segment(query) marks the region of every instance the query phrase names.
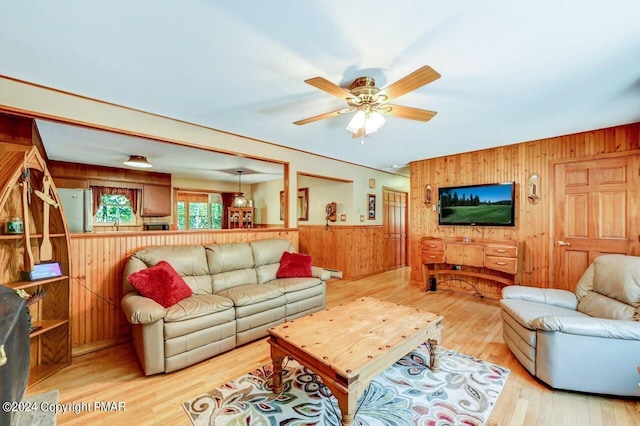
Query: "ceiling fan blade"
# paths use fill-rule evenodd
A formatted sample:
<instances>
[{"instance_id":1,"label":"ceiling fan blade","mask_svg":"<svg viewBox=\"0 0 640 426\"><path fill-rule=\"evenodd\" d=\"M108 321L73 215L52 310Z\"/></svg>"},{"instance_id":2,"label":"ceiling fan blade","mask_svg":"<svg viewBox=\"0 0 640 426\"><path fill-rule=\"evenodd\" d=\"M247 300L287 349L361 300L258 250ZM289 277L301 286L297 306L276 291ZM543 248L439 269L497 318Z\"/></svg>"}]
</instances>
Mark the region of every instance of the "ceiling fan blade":
<instances>
[{"instance_id":1,"label":"ceiling fan blade","mask_svg":"<svg viewBox=\"0 0 640 426\"><path fill-rule=\"evenodd\" d=\"M380 94L385 95L390 99L394 99L436 80L442 76L429 66L424 66L419 69L381 90Z\"/></svg>"},{"instance_id":2,"label":"ceiling fan blade","mask_svg":"<svg viewBox=\"0 0 640 426\"><path fill-rule=\"evenodd\" d=\"M351 92L346 89L339 86L321 77L316 77L304 81L317 88L337 97L342 99L353 98L354 96Z\"/></svg>"},{"instance_id":3,"label":"ceiling fan blade","mask_svg":"<svg viewBox=\"0 0 640 426\"><path fill-rule=\"evenodd\" d=\"M352 138L358 138L362 137L364 132L364 128L360 128L356 133L353 133Z\"/></svg>"},{"instance_id":4,"label":"ceiling fan blade","mask_svg":"<svg viewBox=\"0 0 640 426\"><path fill-rule=\"evenodd\" d=\"M317 121L328 118L334 117L338 115L345 113L345 109L341 109L339 110L338 110L319 115L308 118L301 120L296 121L292 124L301 125L302 125Z\"/></svg>"},{"instance_id":5,"label":"ceiling fan blade","mask_svg":"<svg viewBox=\"0 0 640 426\"><path fill-rule=\"evenodd\" d=\"M421 109L397 105L385 104L384 108L380 109L380 112L387 115L395 116L401 118L416 120L425 122L428 121L435 116L438 112Z\"/></svg>"}]
</instances>

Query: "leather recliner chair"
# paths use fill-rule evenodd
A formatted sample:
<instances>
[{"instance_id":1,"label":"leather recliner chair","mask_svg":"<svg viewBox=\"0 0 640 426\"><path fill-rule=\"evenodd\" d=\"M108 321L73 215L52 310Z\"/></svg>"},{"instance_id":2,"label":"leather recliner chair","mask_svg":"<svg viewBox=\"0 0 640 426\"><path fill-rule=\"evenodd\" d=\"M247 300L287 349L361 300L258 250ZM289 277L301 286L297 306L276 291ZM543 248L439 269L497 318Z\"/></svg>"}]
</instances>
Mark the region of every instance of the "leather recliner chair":
<instances>
[{"instance_id":1,"label":"leather recliner chair","mask_svg":"<svg viewBox=\"0 0 640 426\"><path fill-rule=\"evenodd\" d=\"M602 255L595 259L583 275L578 283L575 293L559 289L547 289L519 286L508 286L503 289L501 302L503 325L503 339L514 355L530 373L554 388L583 392L624 396L640 397L637 369L640 363L640 257L617 255Z\"/></svg>"}]
</instances>

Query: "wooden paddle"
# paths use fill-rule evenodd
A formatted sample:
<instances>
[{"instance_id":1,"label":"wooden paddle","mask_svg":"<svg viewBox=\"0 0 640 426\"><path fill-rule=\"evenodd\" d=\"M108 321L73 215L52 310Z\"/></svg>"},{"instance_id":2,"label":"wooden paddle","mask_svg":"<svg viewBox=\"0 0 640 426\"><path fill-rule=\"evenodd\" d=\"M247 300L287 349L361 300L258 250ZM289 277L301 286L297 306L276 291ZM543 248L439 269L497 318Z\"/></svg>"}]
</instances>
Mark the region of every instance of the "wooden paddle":
<instances>
[{"instance_id":1,"label":"wooden paddle","mask_svg":"<svg viewBox=\"0 0 640 426\"><path fill-rule=\"evenodd\" d=\"M29 202L28 204L29 191L28 182L25 180L22 184L22 199L24 230L24 239L25 243L24 252L24 266L27 271L33 271L35 267L34 265L33 254L31 247L30 229L29 218Z\"/></svg>"},{"instance_id":2,"label":"wooden paddle","mask_svg":"<svg viewBox=\"0 0 640 426\"><path fill-rule=\"evenodd\" d=\"M52 246L50 241L49 228L49 214L50 204L45 200L43 200L43 235L42 242L40 248L40 261L48 261L52 259ZM43 178L43 191L44 195L49 196L50 186L50 177L45 174Z\"/></svg>"}]
</instances>

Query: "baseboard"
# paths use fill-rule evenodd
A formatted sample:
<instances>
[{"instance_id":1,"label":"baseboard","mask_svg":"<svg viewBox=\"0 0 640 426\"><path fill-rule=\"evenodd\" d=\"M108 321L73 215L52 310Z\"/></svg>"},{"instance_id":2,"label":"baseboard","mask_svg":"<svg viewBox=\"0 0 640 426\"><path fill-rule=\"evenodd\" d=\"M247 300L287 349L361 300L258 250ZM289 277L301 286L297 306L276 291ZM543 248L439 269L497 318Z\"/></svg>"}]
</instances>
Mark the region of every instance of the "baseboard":
<instances>
[{"instance_id":1,"label":"baseboard","mask_svg":"<svg viewBox=\"0 0 640 426\"><path fill-rule=\"evenodd\" d=\"M342 279L343 275L343 273L342 271L329 268L322 268L330 272L332 278Z\"/></svg>"}]
</instances>

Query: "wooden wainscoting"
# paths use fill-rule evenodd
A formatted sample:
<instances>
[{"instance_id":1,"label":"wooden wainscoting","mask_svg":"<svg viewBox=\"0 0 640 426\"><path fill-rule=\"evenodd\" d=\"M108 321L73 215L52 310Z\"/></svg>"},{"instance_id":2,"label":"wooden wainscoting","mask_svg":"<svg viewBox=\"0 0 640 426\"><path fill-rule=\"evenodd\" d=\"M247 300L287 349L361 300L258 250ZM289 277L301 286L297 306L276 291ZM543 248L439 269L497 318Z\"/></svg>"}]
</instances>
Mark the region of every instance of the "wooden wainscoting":
<instances>
[{"instance_id":1,"label":"wooden wainscoting","mask_svg":"<svg viewBox=\"0 0 640 426\"><path fill-rule=\"evenodd\" d=\"M324 226L318 225L311 225L307 226L299 226L299 252L312 255L314 265L342 271L344 278L355 278L382 272L384 268L384 235L382 226L336 226L330 225L328 229Z\"/></svg>"},{"instance_id":2,"label":"wooden wainscoting","mask_svg":"<svg viewBox=\"0 0 640 426\"><path fill-rule=\"evenodd\" d=\"M604 158L607 154L624 153L635 155L640 152L640 122L615 127L544 139L479 151L413 162L410 166L411 179L410 200L410 260L412 281L423 282L423 272L420 257L420 242L422 237L459 238L468 235L475 239L521 241L523 252L522 285L538 287L558 287L554 274L556 246L554 239L553 213L556 208L553 197L553 166L556 162L573 160L579 161ZM433 201L437 203L438 187L516 181L516 227L504 227L438 226L438 213L425 204L425 186L431 185ZM534 172L540 175L540 200L535 205L527 201L527 184L529 176ZM481 279L476 283L484 294L493 293L498 296L503 286ZM629 254L638 254L638 232L629 227L628 237L630 246ZM460 291L469 290L469 286L464 283L451 282L451 288ZM637 198L638 186L634 183L630 193ZM627 223L635 223L635 217L627 217ZM618 218L603 218L606 222ZM637 176L638 171L633 169L633 174Z\"/></svg>"},{"instance_id":3,"label":"wooden wainscoting","mask_svg":"<svg viewBox=\"0 0 640 426\"><path fill-rule=\"evenodd\" d=\"M262 229L235 231L182 232L174 231L125 233L71 234L71 284L72 288L71 319L73 356L108 347L130 339L130 327L121 309L123 271L128 258L139 249L149 246L203 244L261 240L271 238L284 238L290 240L294 247L298 248L298 233L295 229Z\"/></svg>"}]
</instances>

